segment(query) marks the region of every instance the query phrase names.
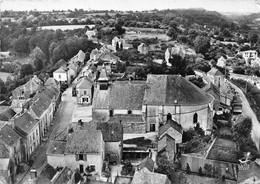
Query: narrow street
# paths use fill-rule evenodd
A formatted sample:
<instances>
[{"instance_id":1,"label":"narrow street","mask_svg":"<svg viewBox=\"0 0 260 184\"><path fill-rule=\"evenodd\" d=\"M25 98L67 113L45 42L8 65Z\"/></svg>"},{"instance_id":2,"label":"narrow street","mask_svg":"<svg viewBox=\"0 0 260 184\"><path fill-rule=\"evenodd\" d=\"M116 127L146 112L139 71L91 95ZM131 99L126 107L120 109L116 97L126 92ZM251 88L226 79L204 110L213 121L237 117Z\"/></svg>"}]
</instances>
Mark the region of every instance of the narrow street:
<instances>
[{"instance_id":1,"label":"narrow street","mask_svg":"<svg viewBox=\"0 0 260 184\"><path fill-rule=\"evenodd\" d=\"M243 104L243 110L242 115L245 116L250 117L252 120L252 131L251 135L253 140L256 144L258 150L259 152L260 136L260 125L258 120L249 103L241 89L232 83L230 81L230 83L235 89L238 92Z\"/></svg>"},{"instance_id":2,"label":"narrow street","mask_svg":"<svg viewBox=\"0 0 260 184\"><path fill-rule=\"evenodd\" d=\"M32 157L34 161L34 163L32 167L31 168L37 169L37 173L40 173L44 167L47 160L46 152L48 148L50 141L54 139L54 137L66 128L67 128L71 120L73 112L76 106L76 97L72 97L72 86L71 84L63 94L62 100L55 114L54 118L52 122L53 126L50 129L47 135L49 136L49 137L48 141L44 142L41 143L41 144L33 155ZM28 180L30 178L29 171L21 181L20 181L15 182L21 184L25 184L29 183Z\"/></svg>"}]
</instances>

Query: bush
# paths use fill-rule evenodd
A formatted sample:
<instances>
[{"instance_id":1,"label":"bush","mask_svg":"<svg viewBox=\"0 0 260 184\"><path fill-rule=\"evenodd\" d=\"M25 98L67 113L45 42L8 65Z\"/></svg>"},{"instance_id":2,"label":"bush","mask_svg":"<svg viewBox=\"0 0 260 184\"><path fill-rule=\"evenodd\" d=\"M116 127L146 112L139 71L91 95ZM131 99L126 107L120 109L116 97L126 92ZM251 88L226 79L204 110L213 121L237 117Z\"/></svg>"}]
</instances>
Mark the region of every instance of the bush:
<instances>
[{"instance_id":1,"label":"bush","mask_svg":"<svg viewBox=\"0 0 260 184\"><path fill-rule=\"evenodd\" d=\"M122 168L121 174L123 175L127 175L131 173L133 170L133 166L130 161L126 161L125 163L124 161L124 164Z\"/></svg>"}]
</instances>

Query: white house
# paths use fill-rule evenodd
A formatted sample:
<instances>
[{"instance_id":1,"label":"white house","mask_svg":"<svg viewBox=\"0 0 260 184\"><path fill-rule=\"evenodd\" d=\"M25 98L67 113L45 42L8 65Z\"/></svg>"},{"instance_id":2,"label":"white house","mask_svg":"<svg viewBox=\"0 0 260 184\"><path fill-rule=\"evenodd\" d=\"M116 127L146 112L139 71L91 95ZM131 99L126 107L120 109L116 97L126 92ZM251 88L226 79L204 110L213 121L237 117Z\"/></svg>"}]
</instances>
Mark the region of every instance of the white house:
<instances>
[{"instance_id":1,"label":"white house","mask_svg":"<svg viewBox=\"0 0 260 184\"><path fill-rule=\"evenodd\" d=\"M61 66L61 67L53 72L53 78L59 82L61 83L63 82L69 84L68 74L67 73L67 69L65 67Z\"/></svg>"},{"instance_id":2,"label":"white house","mask_svg":"<svg viewBox=\"0 0 260 184\"><path fill-rule=\"evenodd\" d=\"M216 68L212 68L208 73L207 71L207 76L208 76L211 82L219 88L220 86L224 84L225 80L225 78L224 74L223 74Z\"/></svg>"}]
</instances>

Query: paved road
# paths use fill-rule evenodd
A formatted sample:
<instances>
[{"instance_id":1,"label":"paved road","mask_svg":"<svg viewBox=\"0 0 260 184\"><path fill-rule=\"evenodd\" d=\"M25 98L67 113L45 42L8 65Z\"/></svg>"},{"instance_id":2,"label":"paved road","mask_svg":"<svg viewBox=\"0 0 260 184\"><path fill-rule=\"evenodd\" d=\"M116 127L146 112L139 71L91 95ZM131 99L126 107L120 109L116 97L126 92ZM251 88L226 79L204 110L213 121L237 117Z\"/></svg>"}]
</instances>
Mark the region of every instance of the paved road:
<instances>
[{"instance_id":1,"label":"paved road","mask_svg":"<svg viewBox=\"0 0 260 184\"><path fill-rule=\"evenodd\" d=\"M256 144L258 150L259 152L260 138L260 125L258 120L256 116L249 103L241 89L232 83L230 83L235 89L238 92L243 104L243 110L242 115L247 116L251 118L252 118L252 123L253 127L252 128L252 132L251 134L252 138Z\"/></svg>"},{"instance_id":2,"label":"paved road","mask_svg":"<svg viewBox=\"0 0 260 184\"><path fill-rule=\"evenodd\" d=\"M41 144L33 155L34 165L31 167L37 169L38 173L40 173L44 167L44 163L48 162L47 161L46 151L47 151L50 141L54 139L54 137L66 128L67 128L71 120L74 109L76 106L76 98L72 96L72 84L63 94L63 100L60 104L60 105L56 113L53 121L53 125L51 128L48 133L49 137L48 141ZM28 180L30 177L29 173L27 173L23 180L18 183L21 184L25 184L29 183Z\"/></svg>"}]
</instances>

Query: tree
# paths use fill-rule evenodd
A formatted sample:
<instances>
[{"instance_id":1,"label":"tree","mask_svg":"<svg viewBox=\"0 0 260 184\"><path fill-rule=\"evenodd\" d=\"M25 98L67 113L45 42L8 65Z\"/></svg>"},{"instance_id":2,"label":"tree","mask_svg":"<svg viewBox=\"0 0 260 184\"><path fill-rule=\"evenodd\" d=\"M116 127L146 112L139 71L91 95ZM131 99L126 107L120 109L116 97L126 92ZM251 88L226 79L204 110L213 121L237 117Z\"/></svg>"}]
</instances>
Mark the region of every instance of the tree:
<instances>
[{"instance_id":1,"label":"tree","mask_svg":"<svg viewBox=\"0 0 260 184\"><path fill-rule=\"evenodd\" d=\"M197 53L200 53L204 55L207 53L210 47L210 42L209 38L201 36L197 36L195 40L194 41L194 47Z\"/></svg>"},{"instance_id":2,"label":"tree","mask_svg":"<svg viewBox=\"0 0 260 184\"><path fill-rule=\"evenodd\" d=\"M175 170L175 165L173 161L169 161L166 156L162 155L164 156L158 155L156 161L158 167L157 168L156 172L163 174L165 174L169 177Z\"/></svg>"},{"instance_id":3,"label":"tree","mask_svg":"<svg viewBox=\"0 0 260 184\"><path fill-rule=\"evenodd\" d=\"M212 165L205 163L204 168L206 172L207 175L210 176L212 172Z\"/></svg>"},{"instance_id":4,"label":"tree","mask_svg":"<svg viewBox=\"0 0 260 184\"><path fill-rule=\"evenodd\" d=\"M257 43L259 38L257 34L255 33L251 34L249 37L249 41L253 44Z\"/></svg>"},{"instance_id":5,"label":"tree","mask_svg":"<svg viewBox=\"0 0 260 184\"><path fill-rule=\"evenodd\" d=\"M29 39L23 36L21 36L16 40L14 40L13 45L12 43L14 51L18 53L19 54L28 54L29 52Z\"/></svg>"},{"instance_id":6,"label":"tree","mask_svg":"<svg viewBox=\"0 0 260 184\"><path fill-rule=\"evenodd\" d=\"M201 177L203 175L202 168L200 166L198 172Z\"/></svg>"},{"instance_id":7,"label":"tree","mask_svg":"<svg viewBox=\"0 0 260 184\"><path fill-rule=\"evenodd\" d=\"M39 47L36 47L32 52L30 55L30 56L35 67L36 71L39 71L44 67L46 59L46 56Z\"/></svg>"},{"instance_id":8,"label":"tree","mask_svg":"<svg viewBox=\"0 0 260 184\"><path fill-rule=\"evenodd\" d=\"M33 74L34 71L32 65L30 64L24 64L21 66L20 73L20 77L23 78L25 76Z\"/></svg>"},{"instance_id":9,"label":"tree","mask_svg":"<svg viewBox=\"0 0 260 184\"><path fill-rule=\"evenodd\" d=\"M179 55L172 55L172 58L169 59L169 63L171 63L172 67L171 65L170 72L172 74L179 74L183 76L187 75L186 74L187 61L186 61L185 57L183 57Z\"/></svg>"},{"instance_id":10,"label":"tree","mask_svg":"<svg viewBox=\"0 0 260 184\"><path fill-rule=\"evenodd\" d=\"M190 175L191 171L189 164L187 162L186 167L186 171L188 175L189 173Z\"/></svg>"},{"instance_id":11,"label":"tree","mask_svg":"<svg viewBox=\"0 0 260 184\"><path fill-rule=\"evenodd\" d=\"M244 120L238 123L234 126L235 137L238 141L242 138L244 138L251 137L252 125L252 119L248 117L247 116Z\"/></svg>"}]
</instances>

